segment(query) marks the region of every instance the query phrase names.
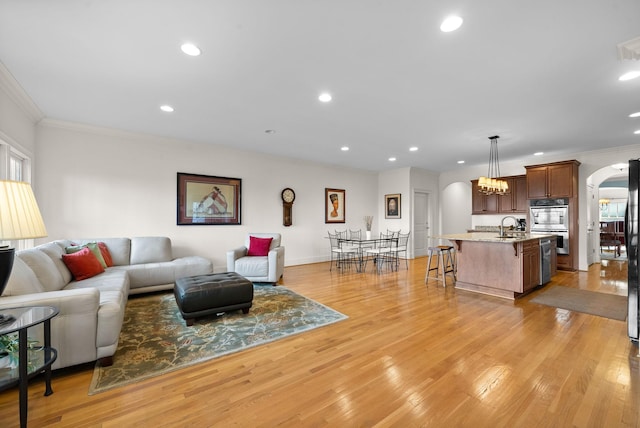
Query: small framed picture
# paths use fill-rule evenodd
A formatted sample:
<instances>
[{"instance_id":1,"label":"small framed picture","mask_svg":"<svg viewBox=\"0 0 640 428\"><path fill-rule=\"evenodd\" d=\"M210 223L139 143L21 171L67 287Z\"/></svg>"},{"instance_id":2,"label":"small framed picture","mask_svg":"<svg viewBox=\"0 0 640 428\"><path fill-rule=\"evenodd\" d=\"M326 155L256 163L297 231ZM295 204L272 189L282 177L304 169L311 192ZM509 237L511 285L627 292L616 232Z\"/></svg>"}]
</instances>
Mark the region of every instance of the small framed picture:
<instances>
[{"instance_id":1,"label":"small framed picture","mask_svg":"<svg viewBox=\"0 0 640 428\"><path fill-rule=\"evenodd\" d=\"M240 209L241 185L241 179L182 173L177 173L177 225L241 225Z\"/></svg>"},{"instance_id":2,"label":"small framed picture","mask_svg":"<svg viewBox=\"0 0 640 428\"><path fill-rule=\"evenodd\" d=\"M401 194L386 194L385 197L385 218L390 219L401 219Z\"/></svg>"},{"instance_id":3,"label":"small framed picture","mask_svg":"<svg viewBox=\"0 0 640 428\"><path fill-rule=\"evenodd\" d=\"M345 189L335 189L325 188L325 223L345 223Z\"/></svg>"}]
</instances>

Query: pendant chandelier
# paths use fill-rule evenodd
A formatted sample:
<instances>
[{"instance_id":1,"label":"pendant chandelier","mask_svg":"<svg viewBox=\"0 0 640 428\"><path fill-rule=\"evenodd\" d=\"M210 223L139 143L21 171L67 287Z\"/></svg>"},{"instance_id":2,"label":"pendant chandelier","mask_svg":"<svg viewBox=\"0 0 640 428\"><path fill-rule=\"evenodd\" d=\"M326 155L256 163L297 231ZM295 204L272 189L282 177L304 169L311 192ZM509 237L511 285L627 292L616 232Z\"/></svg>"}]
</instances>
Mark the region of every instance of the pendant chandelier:
<instances>
[{"instance_id":1,"label":"pendant chandelier","mask_svg":"<svg viewBox=\"0 0 640 428\"><path fill-rule=\"evenodd\" d=\"M508 182L500 178L499 160L498 155L497 140L500 136L495 136L489 137L490 141L490 156L487 176L479 177L478 181L479 191L487 195L504 195L509 194Z\"/></svg>"}]
</instances>

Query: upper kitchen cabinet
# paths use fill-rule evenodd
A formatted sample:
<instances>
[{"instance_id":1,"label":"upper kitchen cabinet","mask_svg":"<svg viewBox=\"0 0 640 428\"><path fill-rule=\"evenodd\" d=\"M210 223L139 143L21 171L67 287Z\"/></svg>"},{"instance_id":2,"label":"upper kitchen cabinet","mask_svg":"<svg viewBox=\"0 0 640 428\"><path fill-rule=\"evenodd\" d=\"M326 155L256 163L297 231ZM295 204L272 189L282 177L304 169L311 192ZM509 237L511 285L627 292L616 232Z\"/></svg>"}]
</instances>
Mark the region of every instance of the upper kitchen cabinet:
<instances>
[{"instance_id":1,"label":"upper kitchen cabinet","mask_svg":"<svg viewBox=\"0 0 640 428\"><path fill-rule=\"evenodd\" d=\"M472 214L493 214L497 213L499 209L498 204L498 199L502 196L494 195L486 195L479 191L478 180L472 180Z\"/></svg>"},{"instance_id":2,"label":"upper kitchen cabinet","mask_svg":"<svg viewBox=\"0 0 640 428\"><path fill-rule=\"evenodd\" d=\"M542 165L525 166L526 170L526 177L527 199L533 199L560 198L570 198L577 195L578 183L578 167L581 163L576 160L559 162Z\"/></svg>"},{"instance_id":3,"label":"upper kitchen cabinet","mask_svg":"<svg viewBox=\"0 0 640 428\"><path fill-rule=\"evenodd\" d=\"M526 183L526 178L525 174L520 176L504 177L509 186L510 194L500 197L499 202L499 213L526 213L528 208L527 190Z\"/></svg>"},{"instance_id":4,"label":"upper kitchen cabinet","mask_svg":"<svg viewBox=\"0 0 640 428\"><path fill-rule=\"evenodd\" d=\"M502 179L507 181L509 188L509 194L501 196L495 195L485 195L479 191L478 180L472 180L472 214L491 214L514 213L526 213L528 208L528 203L526 190L526 175L521 176L501 177Z\"/></svg>"}]
</instances>

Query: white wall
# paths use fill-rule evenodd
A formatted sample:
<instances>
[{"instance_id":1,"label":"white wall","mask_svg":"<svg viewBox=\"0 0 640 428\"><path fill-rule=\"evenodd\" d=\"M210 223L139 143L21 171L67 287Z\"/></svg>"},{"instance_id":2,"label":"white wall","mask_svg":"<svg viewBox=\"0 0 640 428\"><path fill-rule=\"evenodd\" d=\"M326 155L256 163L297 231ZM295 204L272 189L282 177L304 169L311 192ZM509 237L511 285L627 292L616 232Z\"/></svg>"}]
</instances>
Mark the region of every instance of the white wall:
<instances>
[{"instance_id":1,"label":"white wall","mask_svg":"<svg viewBox=\"0 0 640 428\"><path fill-rule=\"evenodd\" d=\"M396 169L380 172L377 178L377 209L374 218L373 231L375 236L376 232L385 232L390 229L394 231L401 230L405 232L411 229L410 213L411 209L410 178L410 167ZM401 204L400 219L385 219L385 194L401 194Z\"/></svg>"},{"instance_id":2,"label":"white wall","mask_svg":"<svg viewBox=\"0 0 640 428\"><path fill-rule=\"evenodd\" d=\"M0 65L0 140L10 145L24 155L33 158L35 150L35 123L41 119L42 114L26 95L1 62Z\"/></svg>"},{"instance_id":3,"label":"white wall","mask_svg":"<svg viewBox=\"0 0 640 428\"><path fill-rule=\"evenodd\" d=\"M328 229L364 229L363 216L377 212L377 174L369 172L322 165L236 150L214 145L201 144L54 121L45 120L38 126L37 143L38 168L36 194L49 234L48 239L163 235L171 237L175 247L175 256L196 254L212 258L215 271L226 271L226 251L241 245L247 232L281 232L286 250L285 265L293 265L329 260ZM177 172L229 177L242 178L241 225L232 226L176 225L176 192ZM346 223L337 225L324 223L324 187L346 189ZM281 190L291 186L297 194L293 207L293 226L282 227Z\"/></svg>"}]
</instances>

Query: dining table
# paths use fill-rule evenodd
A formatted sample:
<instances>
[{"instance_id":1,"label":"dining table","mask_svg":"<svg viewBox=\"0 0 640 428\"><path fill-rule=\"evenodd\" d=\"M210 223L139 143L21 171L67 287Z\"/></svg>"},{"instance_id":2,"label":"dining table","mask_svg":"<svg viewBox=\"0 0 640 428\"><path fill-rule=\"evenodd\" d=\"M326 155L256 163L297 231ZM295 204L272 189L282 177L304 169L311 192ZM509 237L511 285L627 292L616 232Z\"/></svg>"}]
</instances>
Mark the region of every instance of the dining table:
<instances>
[{"instance_id":1,"label":"dining table","mask_svg":"<svg viewBox=\"0 0 640 428\"><path fill-rule=\"evenodd\" d=\"M367 256L371 255L378 272L380 272L383 262L383 257L387 257L391 251L381 250L386 248L391 249L394 243L397 245L398 237L392 237L364 238L338 238L338 244L343 249L352 249L355 256L356 271L360 273L365 271L368 258Z\"/></svg>"}]
</instances>

